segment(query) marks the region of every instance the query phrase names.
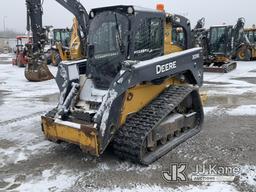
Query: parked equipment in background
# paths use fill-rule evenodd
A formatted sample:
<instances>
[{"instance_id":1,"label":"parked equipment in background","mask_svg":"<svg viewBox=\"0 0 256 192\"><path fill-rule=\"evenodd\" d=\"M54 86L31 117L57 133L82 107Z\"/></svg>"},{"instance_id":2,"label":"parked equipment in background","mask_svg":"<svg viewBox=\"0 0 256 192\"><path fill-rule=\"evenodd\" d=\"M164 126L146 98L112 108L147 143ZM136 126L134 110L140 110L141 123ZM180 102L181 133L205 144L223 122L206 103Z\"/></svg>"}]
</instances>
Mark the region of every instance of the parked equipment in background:
<instances>
[{"instance_id":1,"label":"parked equipment in background","mask_svg":"<svg viewBox=\"0 0 256 192\"><path fill-rule=\"evenodd\" d=\"M28 44L27 46L28 52L27 57L28 55L28 64L26 65L25 74L26 79L30 81L35 81L33 82L48 80L53 78L53 76L49 70L47 66L47 59L45 56L45 52L44 48L47 43L47 31L44 27L43 29L42 20L42 16L43 14L41 0L26 0L27 10L27 31L32 31L32 44Z\"/></svg>"},{"instance_id":2,"label":"parked equipment in background","mask_svg":"<svg viewBox=\"0 0 256 192\"><path fill-rule=\"evenodd\" d=\"M12 62L13 65L17 65L19 67L24 67L28 64L28 60L27 55L28 52L26 48L26 44L31 44L32 42L32 37L26 36L17 36L16 38L16 42L15 57Z\"/></svg>"},{"instance_id":3,"label":"parked equipment in background","mask_svg":"<svg viewBox=\"0 0 256 192\"><path fill-rule=\"evenodd\" d=\"M249 43L245 44L239 51L237 56L239 60L249 61L250 60L255 60L256 58L256 29L254 25L252 28L249 28L245 29L245 33L248 39Z\"/></svg>"},{"instance_id":4,"label":"parked equipment in background","mask_svg":"<svg viewBox=\"0 0 256 192\"><path fill-rule=\"evenodd\" d=\"M88 42L81 41L82 47L88 46L86 50L87 59L60 63L56 79L60 92L59 105L42 117L42 128L45 135L49 140L57 142L64 141L79 145L84 151L99 157L112 142L114 153L120 158L147 165L155 161L167 153L173 148L199 132L202 128L203 118L203 110L198 88L203 84L203 60L201 48L195 48L170 54L173 42L171 37L172 31L167 29L169 23L175 25L180 22L179 18L165 12L163 5L158 5L161 11L141 8L133 6L116 6L93 9L89 15L84 12L87 35ZM74 4L77 0L67 0ZM186 47L189 42L185 42Z\"/></svg>"},{"instance_id":5,"label":"parked equipment in background","mask_svg":"<svg viewBox=\"0 0 256 192\"><path fill-rule=\"evenodd\" d=\"M229 25L225 25L213 26L204 34L203 40L204 38L203 47L208 53L207 57L205 57L204 66L204 70L208 72L212 72L227 73L237 68L237 63L234 61L237 57L238 53L244 46L248 44L248 41L244 32L244 26L245 22L244 18L239 18L235 26Z\"/></svg>"},{"instance_id":6,"label":"parked equipment in background","mask_svg":"<svg viewBox=\"0 0 256 192\"><path fill-rule=\"evenodd\" d=\"M47 66L47 60L44 52L44 48L48 41L47 36L47 30L42 27L42 17L43 13L42 8L42 4L41 0L26 0L27 8L27 30L30 31L31 29L33 36L33 42L31 46L28 46L28 55L29 61L27 66L26 64L25 77L30 81L42 81L52 79L53 77ZM86 31L86 26L83 26L87 18L84 14L86 11L80 2L71 0L56 0L58 3L71 12L75 16L79 23L78 31L79 39L81 42L81 53L85 56L86 46L86 38L87 31Z\"/></svg>"},{"instance_id":7,"label":"parked equipment in background","mask_svg":"<svg viewBox=\"0 0 256 192\"><path fill-rule=\"evenodd\" d=\"M53 30L54 38L54 45L52 48L53 52L52 57L52 64L56 66L62 61L72 60L76 60L84 58L84 56L82 52L82 50L79 32L79 27L78 20L74 17L73 22L72 30L66 29L55 29Z\"/></svg>"},{"instance_id":8,"label":"parked equipment in background","mask_svg":"<svg viewBox=\"0 0 256 192\"><path fill-rule=\"evenodd\" d=\"M62 61L65 61L70 59L70 52L69 48L70 44L71 33L69 29L65 28L66 29L53 29L53 38L52 55L52 64L56 66Z\"/></svg>"},{"instance_id":9,"label":"parked equipment in background","mask_svg":"<svg viewBox=\"0 0 256 192\"><path fill-rule=\"evenodd\" d=\"M205 18L201 18L197 23L195 27L193 28L192 33L192 46L195 47L202 47L203 49L203 53L204 61L208 60L209 56L209 52L208 37L208 32L209 32L205 27Z\"/></svg>"}]
</instances>

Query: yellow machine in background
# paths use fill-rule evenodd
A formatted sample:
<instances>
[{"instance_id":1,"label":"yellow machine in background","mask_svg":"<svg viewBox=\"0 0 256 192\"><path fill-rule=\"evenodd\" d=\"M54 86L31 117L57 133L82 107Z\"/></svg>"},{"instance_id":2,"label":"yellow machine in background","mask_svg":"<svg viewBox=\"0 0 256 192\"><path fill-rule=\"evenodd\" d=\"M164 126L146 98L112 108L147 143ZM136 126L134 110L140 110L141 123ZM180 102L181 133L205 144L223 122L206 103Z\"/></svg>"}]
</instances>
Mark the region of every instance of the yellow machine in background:
<instances>
[{"instance_id":1,"label":"yellow machine in background","mask_svg":"<svg viewBox=\"0 0 256 192\"><path fill-rule=\"evenodd\" d=\"M55 41L55 48L52 55L52 64L57 66L61 61L73 60L77 60L83 58L81 48L81 43L78 30L79 27L78 22L76 18L74 18L73 21L72 31L71 33L66 29L54 29L57 31L53 32L56 34L53 36L57 36L60 37L56 40ZM68 42L65 41L68 39Z\"/></svg>"},{"instance_id":2,"label":"yellow machine in background","mask_svg":"<svg viewBox=\"0 0 256 192\"><path fill-rule=\"evenodd\" d=\"M184 50L184 48L177 43L179 41L175 41L180 37L182 37L183 30L181 29L183 28L173 28L173 26L171 22L170 21L166 21L165 26L165 42L164 46L165 54L167 54L177 52Z\"/></svg>"},{"instance_id":3,"label":"yellow machine in background","mask_svg":"<svg viewBox=\"0 0 256 192\"><path fill-rule=\"evenodd\" d=\"M256 58L256 30L255 25L251 28L245 29L245 33L247 36L250 43L250 45L245 46L238 52L238 56L240 59L241 60L255 60Z\"/></svg>"},{"instance_id":4,"label":"yellow machine in background","mask_svg":"<svg viewBox=\"0 0 256 192\"><path fill-rule=\"evenodd\" d=\"M70 46L70 59L73 60L77 60L82 58L83 57L81 47L81 43L78 31L79 29L79 27L78 22L76 18L74 18L73 21L73 25L71 37Z\"/></svg>"}]
</instances>

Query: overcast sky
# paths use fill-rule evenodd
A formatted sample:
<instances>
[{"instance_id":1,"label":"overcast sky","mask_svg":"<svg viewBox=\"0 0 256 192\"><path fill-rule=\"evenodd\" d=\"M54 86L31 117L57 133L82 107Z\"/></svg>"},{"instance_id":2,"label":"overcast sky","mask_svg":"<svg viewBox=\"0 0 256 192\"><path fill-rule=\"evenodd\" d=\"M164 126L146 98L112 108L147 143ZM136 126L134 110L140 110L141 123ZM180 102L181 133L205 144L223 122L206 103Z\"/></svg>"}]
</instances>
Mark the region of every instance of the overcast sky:
<instances>
[{"instance_id":1,"label":"overcast sky","mask_svg":"<svg viewBox=\"0 0 256 192\"><path fill-rule=\"evenodd\" d=\"M155 8L156 4L160 2L165 4L165 8L167 12L179 14L183 15L190 19L193 27L199 18L205 17L207 26L225 23L234 25L239 17L245 17L247 26L252 26L252 24L256 24L256 0L80 0L88 11L92 8L113 5L127 4L140 6L150 8ZM6 20L6 28L24 32L26 28L26 13L25 0L0 0L0 30L3 30L3 20ZM44 25L52 25L56 27L67 27L72 25L72 15L61 6L54 0L44 0L44 15L43 19Z\"/></svg>"}]
</instances>

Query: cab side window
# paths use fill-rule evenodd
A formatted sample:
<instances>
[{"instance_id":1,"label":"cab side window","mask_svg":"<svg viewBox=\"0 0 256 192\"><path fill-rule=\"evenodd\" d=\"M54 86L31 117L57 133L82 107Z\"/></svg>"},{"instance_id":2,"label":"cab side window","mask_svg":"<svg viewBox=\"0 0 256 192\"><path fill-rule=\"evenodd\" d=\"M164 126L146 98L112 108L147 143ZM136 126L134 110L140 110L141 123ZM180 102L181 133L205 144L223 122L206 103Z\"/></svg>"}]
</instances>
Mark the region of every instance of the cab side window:
<instances>
[{"instance_id":1,"label":"cab side window","mask_svg":"<svg viewBox=\"0 0 256 192\"><path fill-rule=\"evenodd\" d=\"M135 59L142 60L144 60L149 59L161 54L163 47L163 23L161 19L157 18L152 18L154 19L148 19L143 22L139 27L135 35L135 49L134 53Z\"/></svg>"},{"instance_id":2,"label":"cab side window","mask_svg":"<svg viewBox=\"0 0 256 192\"><path fill-rule=\"evenodd\" d=\"M174 27L172 30L172 42L173 44L181 47L185 49L186 48L186 44L185 33L182 27Z\"/></svg>"}]
</instances>

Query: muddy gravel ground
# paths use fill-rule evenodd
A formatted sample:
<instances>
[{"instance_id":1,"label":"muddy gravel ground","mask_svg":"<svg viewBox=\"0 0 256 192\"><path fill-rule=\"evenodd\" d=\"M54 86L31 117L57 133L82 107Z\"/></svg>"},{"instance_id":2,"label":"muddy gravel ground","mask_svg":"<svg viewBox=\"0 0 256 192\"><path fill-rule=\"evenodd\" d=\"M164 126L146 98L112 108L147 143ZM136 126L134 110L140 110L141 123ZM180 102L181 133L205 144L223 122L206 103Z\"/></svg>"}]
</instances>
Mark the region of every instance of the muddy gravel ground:
<instances>
[{"instance_id":1,"label":"muddy gravel ground","mask_svg":"<svg viewBox=\"0 0 256 192\"><path fill-rule=\"evenodd\" d=\"M56 105L58 97L58 90L54 81L35 83L27 82L23 76L23 69L0 64L0 191L72 191L76 192L83 191L175 191L226 191L230 192L245 191L252 192L256 191L256 69L256 62L239 62L237 70L227 74L205 74L205 84L201 91L208 93L208 100L204 107L205 111L205 122L201 133L183 143L153 164L147 167L134 164L117 159L109 148L101 158L97 159L82 153L77 146L65 143L57 144L46 141L41 131L40 116ZM221 181L215 182L196 182L191 180L191 176L198 166L230 167L239 169L238 173L229 175L234 176L234 181L228 182ZM162 171L169 171L170 165L174 163L186 163L187 167L185 173L188 181L172 182L166 182L163 178ZM51 68L52 72L56 72L56 68ZM222 175L218 172L217 176Z\"/></svg>"}]
</instances>

